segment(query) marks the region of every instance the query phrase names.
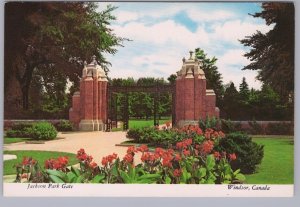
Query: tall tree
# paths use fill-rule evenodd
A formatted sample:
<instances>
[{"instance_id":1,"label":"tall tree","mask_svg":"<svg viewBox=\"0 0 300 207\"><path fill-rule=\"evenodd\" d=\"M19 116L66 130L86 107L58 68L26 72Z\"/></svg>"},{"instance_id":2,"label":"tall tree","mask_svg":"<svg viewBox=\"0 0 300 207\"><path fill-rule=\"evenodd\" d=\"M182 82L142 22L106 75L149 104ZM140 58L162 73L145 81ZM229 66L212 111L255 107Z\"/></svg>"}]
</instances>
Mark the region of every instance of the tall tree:
<instances>
[{"instance_id":1,"label":"tall tree","mask_svg":"<svg viewBox=\"0 0 300 207\"><path fill-rule=\"evenodd\" d=\"M245 77L243 77L242 82L239 86L239 92L241 100L245 102L246 101L248 101L250 93L249 87Z\"/></svg>"},{"instance_id":2,"label":"tall tree","mask_svg":"<svg viewBox=\"0 0 300 207\"><path fill-rule=\"evenodd\" d=\"M203 63L202 68L205 73L205 74L207 81L207 88L212 89L214 90L216 94L217 106L222 108L222 98L224 94L224 88L222 84L222 77L220 73L219 74L218 69L216 65L217 58L213 57L214 58L208 58L206 53L202 49L198 48L196 48L195 51L195 57Z\"/></svg>"},{"instance_id":3,"label":"tall tree","mask_svg":"<svg viewBox=\"0 0 300 207\"><path fill-rule=\"evenodd\" d=\"M238 116L238 107L239 103L238 102L239 98L239 94L233 82L231 82L229 86L226 89L224 94L223 103L223 114L225 114L225 118L230 119L236 119Z\"/></svg>"},{"instance_id":4,"label":"tall tree","mask_svg":"<svg viewBox=\"0 0 300 207\"><path fill-rule=\"evenodd\" d=\"M13 86L18 88L22 96L22 105L24 109L28 109L29 98L28 97L30 85L35 71L46 70L50 68L55 68L55 73L66 79L76 83L79 79L84 60L88 60L92 55L96 55L99 63L107 70L109 63L104 57L105 53L109 53L113 54L117 52L115 46L120 46L125 39L116 36L109 27L111 21L116 18L110 14L116 7L109 6L101 12L97 13L97 7L95 3L81 2L70 2L66 3L58 2L10 2L5 5L5 97L10 97L11 92L10 90ZM11 106L8 99L5 105Z\"/></svg>"},{"instance_id":5,"label":"tall tree","mask_svg":"<svg viewBox=\"0 0 300 207\"><path fill-rule=\"evenodd\" d=\"M262 11L251 16L258 18L263 18L266 22L267 25L273 25L273 28L265 34L259 31L252 35L246 37L240 41L243 45L251 47L251 51L243 55L252 61L250 64L244 67L244 69L254 70L258 70L258 79L269 85L280 94L281 97L286 103L291 96L293 100L294 88L294 53L295 31L294 3L272 2L267 2L262 4Z\"/></svg>"}]
</instances>

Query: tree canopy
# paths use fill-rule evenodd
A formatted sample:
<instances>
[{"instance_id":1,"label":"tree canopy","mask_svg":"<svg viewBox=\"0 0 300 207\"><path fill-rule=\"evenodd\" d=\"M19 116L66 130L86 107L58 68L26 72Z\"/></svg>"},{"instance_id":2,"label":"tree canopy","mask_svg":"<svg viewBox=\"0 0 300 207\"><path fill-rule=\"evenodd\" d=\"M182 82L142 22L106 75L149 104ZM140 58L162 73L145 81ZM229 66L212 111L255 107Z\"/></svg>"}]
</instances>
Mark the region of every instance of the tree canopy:
<instances>
[{"instance_id":1,"label":"tree canopy","mask_svg":"<svg viewBox=\"0 0 300 207\"><path fill-rule=\"evenodd\" d=\"M117 52L116 46L122 46L122 42L127 39L116 36L110 28L110 22L116 19L110 14L116 7L108 6L98 12L96 3L83 2L8 2L5 6L5 88L6 106L9 106L13 111L22 106L25 110L29 110L29 96L31 83L36 75L35 82L40 82L44 88L48 78L52 76L53 80L52 84L62 84L62 79L78 84L83 66L85 60L89 61L92 56L96 55L98 62L107 72L109 64L104 55L108 53L113 54ZM17 87L13 91L12 87Z\"/></svg>"},{"instance_id":2,"label":"tree canopy","mask_svg":"<svg viewBox=\"0 0 300 207\"><path fill-rule=\"evenodd\" d=\"M244 56L251 60L250 64L244 67L244 69L254 70L258 70L258 79L272 87L275 91L279 93L283 101L287 101L294 93L294 52L295 34L294 5L293 3L271 2L262 3L262 11L251 16L258 18L263 18L266 22L266 24L274 27L271 30L265 34L258 30L255 34L246 37L240 41L243 45L251 47L250 52L247 52Z\"/></svg>"}]
</instances>

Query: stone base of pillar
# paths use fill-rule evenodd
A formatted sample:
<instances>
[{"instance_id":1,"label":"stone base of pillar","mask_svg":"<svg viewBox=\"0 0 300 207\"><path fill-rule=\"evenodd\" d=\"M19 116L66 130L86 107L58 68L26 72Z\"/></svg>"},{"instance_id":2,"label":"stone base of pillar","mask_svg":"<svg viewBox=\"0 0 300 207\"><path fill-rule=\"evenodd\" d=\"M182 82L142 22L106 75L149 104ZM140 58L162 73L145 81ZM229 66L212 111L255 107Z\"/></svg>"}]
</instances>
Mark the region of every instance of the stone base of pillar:
<instances>
[{"instance_id":1,"label":"stone base of pillar","mask_svg":"<svg viewBox=\"0 0 300 207\"><path fill-rule=\"evenodd\" d=\"M79 130L82 131L94 131L94 120L81 120L79 124Z\"/></svg>"},{"instance_id":2,"label":"stone base of pillar","mask_svg":"<svg viewBox=\"0 0 300 207\"><path fill-rule=\"evenodd\" d=\"M99 121L98 120L94 120L94 131L99 131L100 130L99 127Z\"/></svg>"},{"instance_id":3,"label":"stone base of pillar","mask_svg":"<svg viewBox=\"0 0 300 207\"><path fill-rule=\"evenodd\" d=\"M99 126L99 131L104 131L105 129L105 125L102 120L98 120Z\"/></svg>"},{"instance_id":4,"label":"stone base of pillar","mask_svg":"<svg viewBox=\"0 0 300 207\"><path fill-rule=\"evenodd\" d=\"M197 120L180 120L179 122L178 120L177 127L179 127L179 128L190 125L198 126L199 125L199 121Z\"/></svg>"}]
</instances>

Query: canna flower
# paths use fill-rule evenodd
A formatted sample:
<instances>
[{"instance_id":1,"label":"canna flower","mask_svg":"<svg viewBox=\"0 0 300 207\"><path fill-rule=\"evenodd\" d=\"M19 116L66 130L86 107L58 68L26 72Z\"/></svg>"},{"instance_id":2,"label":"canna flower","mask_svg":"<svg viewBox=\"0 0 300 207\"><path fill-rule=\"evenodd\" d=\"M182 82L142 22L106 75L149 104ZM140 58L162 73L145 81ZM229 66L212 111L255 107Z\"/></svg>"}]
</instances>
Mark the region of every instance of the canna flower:
<instances>
[{"instance_id":1,"label":"canna flower","mask_svg":"<svg viewBox=\"0 0 300 207\"><path fill-rule=\"evenodd\" d=\"M237 157L236 157L235 153L231 153L233 154L229 154L229 158L231 162L232 161L236 160Z\"/></svg>"},{"instance_id":2,"label":"canna flower","mask_svg":"<svg viewBox=\"0 0 300 207\"><path fill-rule=\"evenodd\" d=\"M176 177L180 177L182 173L182 170L180 169L175 169L173 173L174 176Z\"/></svg>"}]
</instances>

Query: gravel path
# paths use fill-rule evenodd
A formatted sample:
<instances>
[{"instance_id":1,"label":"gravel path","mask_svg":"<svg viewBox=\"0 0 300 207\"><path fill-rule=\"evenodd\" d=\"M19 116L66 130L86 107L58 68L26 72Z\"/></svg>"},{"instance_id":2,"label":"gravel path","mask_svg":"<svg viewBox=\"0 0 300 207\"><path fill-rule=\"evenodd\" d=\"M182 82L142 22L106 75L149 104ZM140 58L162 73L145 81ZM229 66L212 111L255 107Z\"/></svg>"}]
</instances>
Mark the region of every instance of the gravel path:
<instances>
[{"instance_id":1,"label":"gravel path","mask_svg":"<svg viewBox=\"0 0 300 207\"><path fill-rule=\"evenodd\" d=\"M30 144L20 143L10 144L4 145L4 150L32 150L51 151L55 151L68 152L76 154L79 149L81 148L85 149L86 153L92 155L95 161L100 164L102 157L113 153L117 153L121 159L126 153L127 147L119 146L115 146L115 144L119 144L124 141L128 140L126 137L126 132L81 132L77 133L68 133L64 134L60 133L57 136L65 138L57 140L45 142L45 144Z\"/></svg>"}]
</instances>

